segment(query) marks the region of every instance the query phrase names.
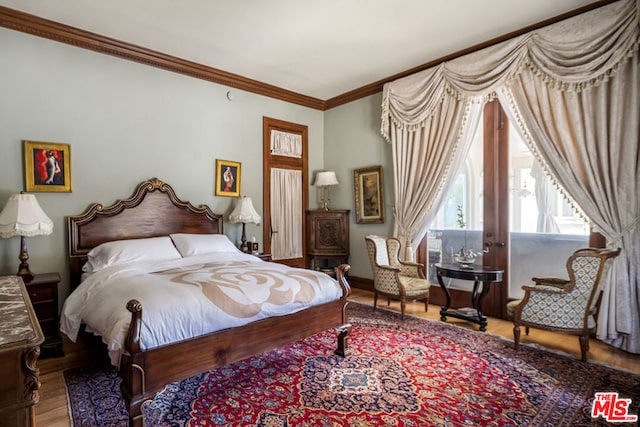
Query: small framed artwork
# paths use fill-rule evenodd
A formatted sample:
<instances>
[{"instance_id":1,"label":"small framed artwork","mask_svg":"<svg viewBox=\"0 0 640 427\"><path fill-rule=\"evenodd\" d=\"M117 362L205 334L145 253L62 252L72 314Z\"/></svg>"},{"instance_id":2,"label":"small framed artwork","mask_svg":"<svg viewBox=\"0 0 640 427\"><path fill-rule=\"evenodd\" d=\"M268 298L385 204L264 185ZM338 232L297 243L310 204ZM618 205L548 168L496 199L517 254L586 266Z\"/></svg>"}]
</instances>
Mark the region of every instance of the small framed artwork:
<instances>
[{"instance_id":1,"label":"small framed artwork","mask_svg":"<svg viewBox=\"0 0 640 427\"><path fill-rule=\"evenodd\" d=\"M384 190L382 166L373 166L354 170L354 186L356 214L356 223L364 224L373 223L384 223Z\"/></svg>"},{"instance_id":2,"label":"small framed artwork","mask_svg":"<svg viewBox=\"0 0 640 427\"><path fill-rule=\"evenodd\" d=\"M28 141L23 141L24 155L25 190L28 192L71 192L71 168L70 145L68 144L46 142Z\"/></svg>"},{"instance_id":3,"label":"small framed artwork","mask_svg":"<svg viewBox=\"0 0 640 427\"><path fill-rule=\"evenodd\" d=\"M241 181L241 163L238 162L216 159L216 172L215 195L218 196L240 197Z\"/></svg>"}]
</instances>

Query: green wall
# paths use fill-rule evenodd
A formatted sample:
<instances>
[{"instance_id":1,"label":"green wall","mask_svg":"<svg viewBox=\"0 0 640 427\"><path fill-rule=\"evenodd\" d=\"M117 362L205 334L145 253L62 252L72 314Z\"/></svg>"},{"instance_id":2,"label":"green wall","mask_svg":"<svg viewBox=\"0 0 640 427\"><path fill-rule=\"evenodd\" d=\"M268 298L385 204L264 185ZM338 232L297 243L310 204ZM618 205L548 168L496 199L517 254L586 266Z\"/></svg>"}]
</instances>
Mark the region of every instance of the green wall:
<instances>
[{"instance_id":1,"label":"green wall","mask_svg":"<svg viewBox=\"0 0 640 427\"><path fill-rule=\"evenodd\" d=\"M67 143L71 145L72 193L36 193L39 203L54 222L53 235L28 238L29 264L34 274L58 270L64 277L59 289L61 303L69 293L65 216L81 213L93 202L108 204L130 195L137 184L154 176L174 186L178 196L195 204L208 204L217 213L228 215L235 199L214 196L213 177L216 158L242 162L242 194L252 197L258 212L262 214L262 117L266 116L307 125L309 129L309 167L311 183L318 170L335 170L341 184L331 189L332 208L351 209L351 275L372 278L364 246L364 236L369 233L390 234L393 230L391 148L379 134L381 93L324 112L238 90L6 29L0 29L0 145L2 156L0 171L0 207L4 205L9 196L24 189L22 140ZM385 178L385 223L370 225L355 224L353 169L382 164ZM0 239L0 275L14 274L17 269L20 238ZM225 222L225 233L234 241L240 240L240 226ZM247 235L262 241L262 226L247 225ZM318 188L310 187L310 209L318 208Z\"/></svg>"},{"instance_id":2,"label":"green wall","mask_svg":"<svg viewBox=\"0 0 640 427\"><path fill-rule=\"evenodd\" d=\"M39 203L54 222L53 235L28 238L29 264L34 273L58 271L64 275L59 291L62 302L69 290L66 257L66 216L83 212L93 201L111 205L116 199L130 196L137 184L152 177L157 177L173 186L178 196L195 204L209 204L216 213L230 214L235 198L214 197L213 177L216 158L242 162L242 194L252 197L257 210L262 214L262 118L266 116L307 125L309 129L309 170L321 170L324 163L324 112L257 95L6 29L0 29L0 145L2 156L0 167L0 208L10 195L23 190L23 165L22 140L57 142L71 144L72 172L72 193L35 193ZM14 274L17 270L20 238L0 239L0 274ZM225 231L232 240L240 240L240 225L225 223ZM262 226L247 225L247 234L262 240ZM233 95L231 102L226 95L230 89Z\"/></svg>"},{"instance_id":3,"label":"green wall","mask_svg":"<svg viewBox=\"0 0 640 427\"><path fill-rule=\"evenodd\" d=\"M393 232L393 210L394 200L391 145L380 135L380 124L382 93L374 95L325 111L325 169L335 170L340 185L331 188L331 207L338 209L350 209L350 255L351 275L366 278L373 276L366 252L364 237L370 233L390 236ZM384 224L356 224L353 174L355 169L382 165L384 184Z\"/></svg>"}]
</instances>

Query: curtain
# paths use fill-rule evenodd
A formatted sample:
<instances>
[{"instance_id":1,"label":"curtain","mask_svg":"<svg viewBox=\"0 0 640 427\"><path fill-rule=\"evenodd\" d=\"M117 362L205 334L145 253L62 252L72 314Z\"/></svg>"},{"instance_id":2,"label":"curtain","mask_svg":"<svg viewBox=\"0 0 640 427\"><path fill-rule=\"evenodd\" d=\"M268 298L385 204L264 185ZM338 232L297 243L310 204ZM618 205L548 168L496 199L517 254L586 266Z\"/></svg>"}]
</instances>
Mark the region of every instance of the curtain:
<instances>
[{"instance_id":1,"label":"curtain","mask_svg":"<svg viewBox=\"0 0 640 427\"><path fill-rule=\"evenodd\" d=\"M302 172L298 170L271 168L271 219L272 235L271 242L272 260L278 260L302 257L302 219L300 213L302 209Z\"/></svg>"},{"instance_id":2,"label":"curtain","mask_svg":"<svg viewBox=\"0 0 640 427\"><path fill-rule=\"evenodd\" d=\"M556 193L553 188L553 184L543 169L543 167L538 160L534 159L531 170L531 175L535 181L535 191L536 203L538 210L537 226L536 231L540 233L559 233L559 228L552 214L551 208L557 205L555 199Z\"/></svg>"},{"instance_id":3,"label":"curtain","mask_svg":"<svg viewBox=\"0 0 640 427\"><path fill-rule=\"evenodd\" d=\"M639 0L623 0L512 39L384 85L381 133L393 146L396 217L395 233L415 243L423 236L468 149L469 125L476 120L475 111L487 100L497 96L506 112L523 135L551 178L560 184L613 246L621 246L622 252L611 268L610 285L604 289L598 336L610 343L631 352L640 353L640 273L637 266L640 261L640 201L639 139L640 127L638 52L639 35L638 14Z\"/></svg>"}]
</instances>

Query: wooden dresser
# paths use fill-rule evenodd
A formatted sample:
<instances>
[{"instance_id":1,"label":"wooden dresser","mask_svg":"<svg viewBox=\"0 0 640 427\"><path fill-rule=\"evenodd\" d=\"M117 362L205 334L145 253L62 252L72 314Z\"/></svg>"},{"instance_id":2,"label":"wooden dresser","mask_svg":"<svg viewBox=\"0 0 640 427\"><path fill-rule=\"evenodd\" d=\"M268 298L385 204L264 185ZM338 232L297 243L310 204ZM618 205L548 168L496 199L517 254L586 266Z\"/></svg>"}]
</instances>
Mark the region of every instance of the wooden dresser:
<instances>
[{"instance_id":1,"label":"wooden dresser","mask_svg":"<svg viewBox=\"0 0 640 427\"><path fill-rule=\"evenodd\" d=\"M330 273L337 265L348 262L349 252L349 210L308 210L306 213L307 242L308 268L324 271Z\"/></svg>"},{"instance_id":2,"label":"wooden dresser","mask_svg":"<svg viewBox=\"0 0 640 427\"><path fill-rule=\"evenodd\" d=\"M0 281L0 417L2 426L35 426L35 415L34 406L39 400L39 371L35 365L40 352L39 345L45 340L22 279L17 276L1 276Z\"/></svg>"}]
</instances>

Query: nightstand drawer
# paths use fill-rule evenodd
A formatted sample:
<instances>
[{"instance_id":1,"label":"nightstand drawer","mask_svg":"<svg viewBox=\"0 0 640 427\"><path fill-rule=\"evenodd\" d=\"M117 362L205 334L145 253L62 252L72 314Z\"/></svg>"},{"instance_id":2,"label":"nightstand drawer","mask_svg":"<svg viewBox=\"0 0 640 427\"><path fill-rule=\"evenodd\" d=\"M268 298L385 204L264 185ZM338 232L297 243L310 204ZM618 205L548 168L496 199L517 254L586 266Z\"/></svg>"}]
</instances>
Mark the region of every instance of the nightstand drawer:
<instances>
[{"instance_id":1,"label":"nightstand drawer","mask_svg":"<svg viewBox=\"0 0 640 427\"><path fill-rule=\"evenodd\" d=\"M56 336L58 333L58 324L56 320L54 319L50 319L52 320L43 320L39 322L42 331L45 336L48 337Z\"/></svg>"},{"instance_id":2,"label":"nightstand drawer","mask_svg":"<svg viewBox=\"0 0 640 427\"><path fill-rule=\"evenodd\" d=\"M56 290L55 286L49 285L31 285L27 287L30 299L34 305L39 302L49 301L53 301Z\"/></svg>"},{"instance_id":3,"label":"nightstand drawer","mask_svg":"<svg viewBox=\"0 0 640 427\"><path fill-rule=\"evenodd\" d=\"M57 319L57 306L54 310L54 307L52 303L36 303L32 304L37 317L41 323L46 320ZM47 336L46 332L44 336Z\"/></svg>"}]
</instances>

